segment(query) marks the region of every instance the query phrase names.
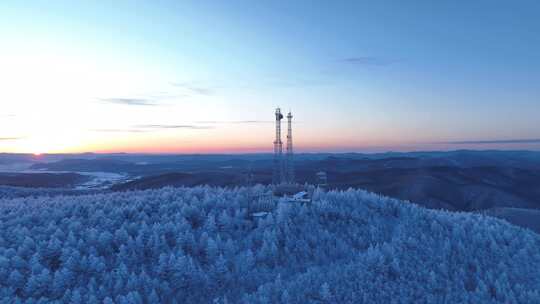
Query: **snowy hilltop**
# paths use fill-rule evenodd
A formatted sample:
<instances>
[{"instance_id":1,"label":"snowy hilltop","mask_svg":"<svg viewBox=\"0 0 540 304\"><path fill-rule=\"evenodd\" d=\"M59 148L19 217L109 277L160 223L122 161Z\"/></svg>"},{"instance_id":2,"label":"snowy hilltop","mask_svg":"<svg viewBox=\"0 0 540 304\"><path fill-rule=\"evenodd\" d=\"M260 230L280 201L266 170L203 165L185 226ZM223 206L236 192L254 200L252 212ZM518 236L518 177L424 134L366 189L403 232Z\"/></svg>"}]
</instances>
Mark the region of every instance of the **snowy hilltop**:
<instances>
[{"instance_id":1,"label":"snowy hilltop","mask_svg":"<svg viewBox=\"0 0 540 304\"><path fill-rule=\"evenodd\" d=\"M430 210L408 203L357 190L338 192L314 192L312 204L282 204L258 206L267 216L254 218L250 214L253 199L269 191L265 186L228 189L206 187L180 188L74 196L43 196L0 200L0 303L540 303L540 235L484 215Z\"/></svg>"}]
</instances>

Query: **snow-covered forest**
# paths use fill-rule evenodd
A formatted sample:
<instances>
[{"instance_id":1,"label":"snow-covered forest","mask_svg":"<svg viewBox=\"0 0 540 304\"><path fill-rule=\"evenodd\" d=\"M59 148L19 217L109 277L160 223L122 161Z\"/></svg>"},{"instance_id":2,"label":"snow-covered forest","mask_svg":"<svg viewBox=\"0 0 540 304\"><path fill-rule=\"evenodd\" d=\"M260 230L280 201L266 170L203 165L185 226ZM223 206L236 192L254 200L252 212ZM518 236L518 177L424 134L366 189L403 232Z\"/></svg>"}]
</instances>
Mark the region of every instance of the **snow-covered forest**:
<instances>
[{"instance_id":1,"label":"snow-covered forest","mask_svg":"<svg viewBox=\"0 0 540 304\"><path fill-rule=\"evenodd\" d=\"M226 189L205 187L152 190L135 192L70 196L11 198L0 201L0 303L462 303L540 303L540 235L484 215L427 210L411 204L356 190L326 193L315 191L312 204L303 206L281 203L276 206L258 206L272 212L266 218L251 219L248 209L251 199L270 190L262 185L251 188Z\"/></svg>"}]
</instances>

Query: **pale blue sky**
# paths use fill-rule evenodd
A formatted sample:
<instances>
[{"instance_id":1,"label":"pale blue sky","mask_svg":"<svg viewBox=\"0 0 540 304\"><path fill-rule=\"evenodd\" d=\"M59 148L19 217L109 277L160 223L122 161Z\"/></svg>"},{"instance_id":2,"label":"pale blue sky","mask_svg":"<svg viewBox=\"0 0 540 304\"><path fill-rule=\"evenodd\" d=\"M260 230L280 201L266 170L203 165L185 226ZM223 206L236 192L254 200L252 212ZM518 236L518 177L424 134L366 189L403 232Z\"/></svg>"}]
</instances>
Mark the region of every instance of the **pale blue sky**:
<instances>
[{"instance_id":1,"label":"pale blue sky","mask_svg":"<svg viewBox=\"0 0 540 304\"><path fill-rule=\"evenodd\" d=\"M296 114L295 137L299 149L306 151L369 151L473 148L540 149L538 120L540 113L540 3L535 1L166 1L3 1L0 5L0 79L1 83L0 152L140 151L147 152L214 152L271 150L273 110L277 105Z\"/></svg>"}]
</instances>

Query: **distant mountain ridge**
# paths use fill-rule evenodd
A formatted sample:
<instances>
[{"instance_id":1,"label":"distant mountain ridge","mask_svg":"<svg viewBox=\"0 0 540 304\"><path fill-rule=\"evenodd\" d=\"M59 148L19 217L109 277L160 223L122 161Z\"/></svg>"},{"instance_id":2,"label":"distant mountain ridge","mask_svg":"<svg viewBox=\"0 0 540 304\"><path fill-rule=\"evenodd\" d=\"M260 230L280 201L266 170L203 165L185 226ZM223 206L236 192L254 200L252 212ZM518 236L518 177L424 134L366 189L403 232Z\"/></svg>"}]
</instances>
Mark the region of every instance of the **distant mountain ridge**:
<instances>
[{"instance_id":1,"label":"distant mountain ridge","mask_svg":"<svg viewBox=\"0 0 540 304\"><path fill-rule=\"evenodd\" d=\"M29 188L62 188L68 186L74 186L86 182L89 177L74 173L4 173L0 172L0 185L9 186Z\"/></svg>"},{"instance_id":2,"label":"distant mountain ridge","mask_svg":"<svg viewBox=\"0 0 540 304\"><path fill-rule=\"evenodd\" d=\"M317 184L316 173L323 170L327 173L330 189L358 188L416 203L430 208L460 211L475 211L502 208L540 209L540 152L524 151L464 151L363 154L354 153L332 154L327 153L311 154L299 154L295 156L296 182ZM155 155L133 154L84 154L80 155L44 155L40 162L32 155L31 169L50 172L109 172L125 174L127 178L110 183L110 190L117 191L155 189L170 186L186 186L209 185L223 187L235 187L250 184L271 184L273 160L271 154L219 155ZM0 155L8 159L24 157L20 155ZM67 182L64 187L71 187Z\"/></svg>"}]
</instances>

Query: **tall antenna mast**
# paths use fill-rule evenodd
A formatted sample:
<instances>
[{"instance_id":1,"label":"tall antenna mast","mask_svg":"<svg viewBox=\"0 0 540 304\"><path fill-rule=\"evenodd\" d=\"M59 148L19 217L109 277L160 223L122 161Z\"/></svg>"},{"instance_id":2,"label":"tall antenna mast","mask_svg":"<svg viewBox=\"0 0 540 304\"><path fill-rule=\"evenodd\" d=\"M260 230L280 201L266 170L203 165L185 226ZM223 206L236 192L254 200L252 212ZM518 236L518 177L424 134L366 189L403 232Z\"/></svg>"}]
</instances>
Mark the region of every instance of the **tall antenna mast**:
<instances>
[{"instance_id":1,"label":"tall antenna mast","mask_svg":"<svg viewBox=\"0 0 540 304\"><path fill-rule=\"evenodd\" d=\"M275 112L276 124L276 135L274 143L274 157L273 180L273 184L277 185L283 182L284 180L282 153L281 129L281 119L283 119L280 108L277 108Z\"/></svg>"},{"instance_id":2,"label":"tall antenna mast","mask_svg":"<svg viewBox=\"0 0 540 304\"><path fill-rule=\"evenodd\" d=\"M287 114L288 124L287 142L286 151L287 155L286 164L286 173L287 177L286 177L288 185L289 184L293 184L295 183L295 179L293 151L292 127L292 119L293 117L291 112L289 111L288 116Z\"/></svg>"}]
</instances>

